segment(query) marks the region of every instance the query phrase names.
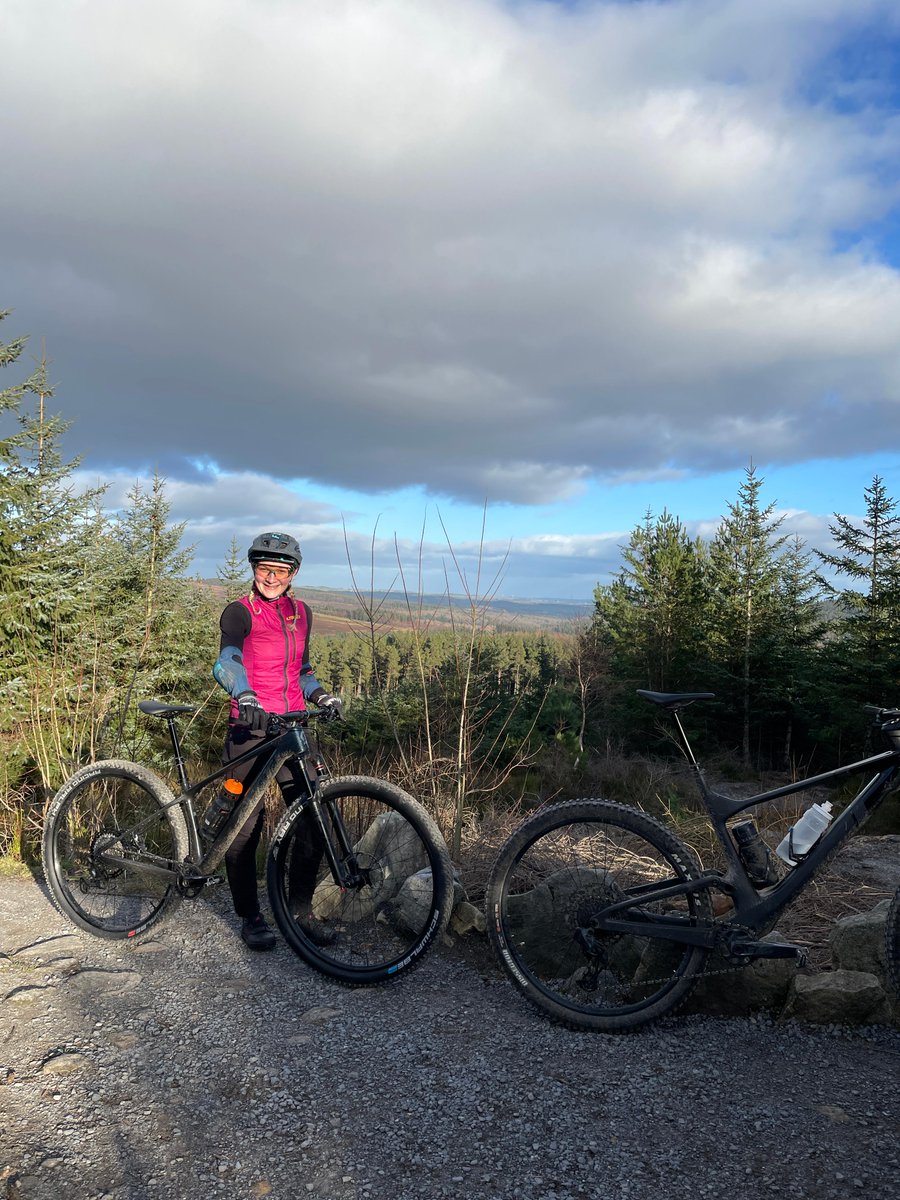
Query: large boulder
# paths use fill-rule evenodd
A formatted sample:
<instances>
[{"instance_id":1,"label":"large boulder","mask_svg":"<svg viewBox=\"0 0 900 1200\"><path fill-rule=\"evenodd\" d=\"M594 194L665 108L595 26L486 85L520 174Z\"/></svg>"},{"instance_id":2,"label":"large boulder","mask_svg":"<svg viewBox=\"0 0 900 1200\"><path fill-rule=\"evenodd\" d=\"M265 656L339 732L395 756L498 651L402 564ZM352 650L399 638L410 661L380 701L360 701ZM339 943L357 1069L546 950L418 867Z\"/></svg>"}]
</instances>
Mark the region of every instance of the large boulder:
<instances>
[{"instance_id":1,"label":"large boulder","mask_svg":"<svg viewBox=\"0 0 900 1200\"><path fill-rule=\"evenodd\" d=\"M874 974L886 983L885 942L885 926L891 900L885 899L869 912L847 916L837 921L831 931L829 938L833 964L836 969Z\"/></svg>"},{"instance_id":2,"label":"large boulder","mask_svg":"<svg viewBox=\"0 0 900 1200\"><path fill-rule=\"evenodd\" d=\"M576 929L587 921L590 910L601 908L625 896L605 870L578 865L551 874L536 887L526 892L509 896L507 901L508 931L511 938L527 948L527 964L536 974L555 973L560 970L562 962L570 958L576 964L586 960L573 941Z\"/></svg>"},{"instance_id":3,"label":"large boulder","mask_svg":"<svg viewBox=\"0 0 900 1200\"><path fill-rule=\"evenodd\" d=\"M360 864L371 872L371 884L351 894L342 892L329 877L317 886L313 899L313 914L320 919L337 919L352 922L369 915L379 906L392 899L407 880L426 865L426 855L419 835L402 814L393 811L378 815L353 847Z\"/></svg>"},{"instance_id":4,"label":"large boulder","mask_svg":"<svg viewBox=\"0 0 900 1200\"><path fill-rule=\"evenodd\" d=\"M406 932L414 934L419 933L427 919L432 900L433 888L432 869L426 867L405 879L396 894L384 910L384 915ZM454 872L453 916L467 903L466 892L458 875Z\"/></svg>"},{"instance_id":5,"label":"large boulder","mask_svg":"<svg viewBox=\"0 0 900 1200\"><path fill-rule=\"evenodd\" d=\"M880 981L873 973L840 970L812 975L799 975L795 978L784 1016L815 1023L844 1025L859 1024L888 1023L891 1018L890 1004Z\"/></svg>"}]
</instances>

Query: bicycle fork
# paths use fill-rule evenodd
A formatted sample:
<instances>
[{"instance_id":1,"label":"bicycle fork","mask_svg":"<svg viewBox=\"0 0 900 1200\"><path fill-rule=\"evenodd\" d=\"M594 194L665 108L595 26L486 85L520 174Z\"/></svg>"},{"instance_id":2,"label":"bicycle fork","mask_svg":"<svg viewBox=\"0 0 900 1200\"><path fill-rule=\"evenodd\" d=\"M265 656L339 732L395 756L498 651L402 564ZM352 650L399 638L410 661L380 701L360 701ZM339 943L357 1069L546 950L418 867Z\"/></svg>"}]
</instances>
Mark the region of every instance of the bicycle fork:
<instances>
[{"instance_id":1,"label":"bicycle fork","mask_svg":"<svg viewBox=\"0 0 900 1200\"><path fill-rule=\"evenodd\" d=\"M353 889L359 889L370 884L370 871L361 867L336 803L333 799L322 800L315 796L309 801L315 823L323 840L324 853L336 885L342 892Z\"/></svg>"}]
</instances>

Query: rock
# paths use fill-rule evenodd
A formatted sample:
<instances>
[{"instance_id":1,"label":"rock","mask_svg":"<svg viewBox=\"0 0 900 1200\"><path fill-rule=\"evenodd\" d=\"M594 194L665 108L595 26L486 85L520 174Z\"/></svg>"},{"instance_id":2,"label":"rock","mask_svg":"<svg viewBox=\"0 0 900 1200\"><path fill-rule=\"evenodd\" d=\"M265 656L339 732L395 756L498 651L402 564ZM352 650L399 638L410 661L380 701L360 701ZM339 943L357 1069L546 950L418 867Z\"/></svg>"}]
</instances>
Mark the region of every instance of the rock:
<instances>
[{"instance_id":1,"label":"rock","mask_svg":"<svg viewBox=\"0 0 900 1200\"><path fill-rule=\"evenodd\" d=\"M166 944L158 940L151 940L141 941L136 944L130 946L131 953L138 955L147 955L161 953L167 950Z\"/></svg>"},{"instance_id":2,"label":"rock","mask_svg":"<svg viewBox=\"0 0 900 1200\"><path fill-rule=\"evenodd\" d=\"M50 985L24 985L13 990L3 998L5 1003L20 1006L25 1006L41 1000L46 1000L56 989Z\"/></svg>"},{"instance_id":3,"label":"rock","mask_svg":"<svg viewBox=\"0 0 900 1200\"><path fill-rule=\"evenodd\" d=\"M886 967L884 953L884 944L886 920L891 901L886 899L869 912L848 916L837 921L833 927L829 937L833 964L836 969L876 974L881 980L886 980Z\"/></svg>"},{"instance_id":4,"label":"rock","mask_svg":"<svg viewBox=\"0 0 900 1200\"><path fill-rule=\"evenodd\" d=\"M88 1064L88 1059L83 1055L77 1052L65 1052L52 1056L43 1062L42 1073L59 1076L68 1075L80 1070Z\"/></svg>"},{"instance_id":5,"label":"rock","mask_svg":"<svg viewBox=\"0 0 900 1200\"><path fill-rule=\"evenodd\" d=\"M482 934L486 933L486 922L484 914L468 901L463 901L454 908L450 922L450 929L460 937L472 931Z\"/></svg>"},{"instance_id":6,"label":"rock","mask_svg":"<svg viewBox=\"0 0 900 1200\"><path fill-rule=\"evenodd\" d=\"M119 1032L113 1032L108 1035L108 1039L111 1045L120 1050L124 1050L133 1048L139 1040L136 1034L132 1032L121 1031Z\"/></svg>"},{"instance_id":7,"label":"rock","mask_svg":"<svg viewBox=\"0 0 900 1200\"><path fill-rule=\"evenodd\" d=\"M429 868L416 873L405 880L390 905L390 918L402 929L411 934L416 934L423 928L432 902L433 890L432 874Z\"/></svg>"},{"instance_id":8,"label":"rock","mask_svg":"<svg viewBox=\"0 0 900 1200\"><path fill-rule=\"evenodd\" d=\"M340 1010L336 1008L321 1006L306 1010L300 1015L300 1019L303 1023L317 1025L327 1023L335 1017L340 1015Z\"/></svg>"},{"instance_id":9,"label":"rock","mask_svg":"<svg viewBox=\"0 0 900 1200\"><path fill-rule=\"evenodd\" d=\"M561 962L560 947L574 947L573 935L578 925L587 921L592 910L602 908L624 897L612 876L602 869L577 865L550 875L532 890L508 897L509 936L528 945L528 967L537 974L559 971ZM573 949L571 957L574 966L579 956Z\"/></svg>"},{"instance_id":10,"label":"rock","mask_svg":"<svg viewBox=\"0 0 900 1200\"><path fill-rule=\"evenodd\" d=\"M425 852L417 833L401 814L394 811L378 815L353 848L361 865L371 871L371 885L354 892L350 898L329 879L319 884L313 896L312 908L315 918L326 920L340 915L345 920L360 920L395 896L407 880L425 866Z\"/></svg>"},{"instance_id":11,"label":"rock","mask_svg":"<svg viewBox=\"0 0 900 1200\"><path fill-rule=\"evenodd\" d=\"M860 878L866 885L892 891L900 887L900 834L876 836L859 836L849 839L842 847L834 859L831 869L850 876Z\"/></svg>"},{"instance_id":12,"label":"rock","mask_svg":"<svg viewBox=\"0 0 900 1200\"><path fill-rule=\"evenodd\" d=\"M784 1014L790 1018L824 1024L859 1024L876 1023L886 1020L889 1012L887 998L879 980L873 973L840 970L816 975L797 975Z\"/></svg>"},{"instance_id":13,"label":"rock","mask_svg":"<svg viewBox=\"0 0 900 1200\"><path fill-rule=\"evenodd\" d=\"M405 880L397 893L387 907L385 919L394 923L407 933L418 934L422 929L427 919L432 900L433 885L431 868L426 868L415 873ZM478 912L467 902L465 891L460 880L454 877L453 913L465 906L466 911ZM464 924L467 918L462 917Z\"/></svg>"},{"instance_id":14,"label":"rock","mask_svg":"<svg viewBox=\"0 0 900 1200\"><path fill-rule=\"evenodd\" d=\"M141 975L134 971L108 970L89 968L77 972L68 978L67 986L78 992L87 994L104 993L111 995L118 995L136 988L141 981Z\"/></svg>"},{"instance_id":15,"label":"rock","mask_svg":"<svg viewBox=\"0 0 900 1200\"><path fill-rule=\"evenodd\" d=\"M744 1016L757 1011L781 1012L785 1005L791 985L797 973L798 964L796 959L756 959L744 966L721 974L713 974L727 965L720 956L711 954L706 972L690 995L685 1011L728 1016ZM784 942L785 938L776 930L759 939L764 942Z\"/></svg>"}]
</instances>

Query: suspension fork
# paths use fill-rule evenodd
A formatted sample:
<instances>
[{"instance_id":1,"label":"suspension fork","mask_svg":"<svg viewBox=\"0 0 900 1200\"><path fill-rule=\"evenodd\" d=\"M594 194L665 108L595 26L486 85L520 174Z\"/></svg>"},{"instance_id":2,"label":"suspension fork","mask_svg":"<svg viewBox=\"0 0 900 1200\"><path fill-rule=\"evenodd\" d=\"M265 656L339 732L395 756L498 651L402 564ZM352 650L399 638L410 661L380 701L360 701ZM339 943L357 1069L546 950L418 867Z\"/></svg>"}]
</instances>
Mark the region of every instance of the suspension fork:
<instances>
[{"instance_id":1,"label":"suspension fork","mask_svg":"<svg viewBox=\"0 0 900 1200\"><path fill-rule=\"evenodd\" d=\"M330 798L322 799L314 793L309 804L316 826L323 840L324 852L336 884L342 891L363 886L369 882L368 873L361 869L335 800Z\"/></svg>"}]
</instances>

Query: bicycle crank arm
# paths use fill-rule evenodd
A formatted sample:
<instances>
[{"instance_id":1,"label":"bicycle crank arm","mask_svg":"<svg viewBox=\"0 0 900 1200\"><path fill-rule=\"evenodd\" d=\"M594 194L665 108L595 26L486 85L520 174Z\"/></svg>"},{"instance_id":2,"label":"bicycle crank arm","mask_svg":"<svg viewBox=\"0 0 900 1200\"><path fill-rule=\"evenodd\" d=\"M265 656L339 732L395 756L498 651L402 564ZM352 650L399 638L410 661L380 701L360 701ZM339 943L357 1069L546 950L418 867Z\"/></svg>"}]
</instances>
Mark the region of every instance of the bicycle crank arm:
<instances>
[{"instance_id":1,"label":"bicycle crank arm","mask_svg":"<svg viewBox=\"0 0 900 1200\"><path fill-rule=\"evenodd\" d=\"M728 953L736 958L757 959L785 959L792 958L797 960L799 966L804 966L808 958L808 953L806 949L795 944L754 941L743 942L738 940L728 946Z\"/></svg>"}]
</instances>

